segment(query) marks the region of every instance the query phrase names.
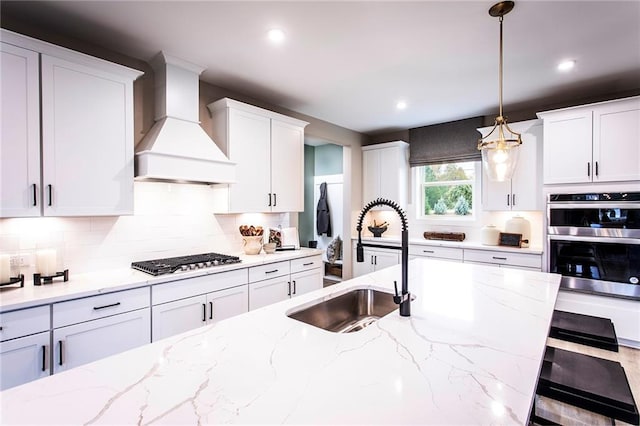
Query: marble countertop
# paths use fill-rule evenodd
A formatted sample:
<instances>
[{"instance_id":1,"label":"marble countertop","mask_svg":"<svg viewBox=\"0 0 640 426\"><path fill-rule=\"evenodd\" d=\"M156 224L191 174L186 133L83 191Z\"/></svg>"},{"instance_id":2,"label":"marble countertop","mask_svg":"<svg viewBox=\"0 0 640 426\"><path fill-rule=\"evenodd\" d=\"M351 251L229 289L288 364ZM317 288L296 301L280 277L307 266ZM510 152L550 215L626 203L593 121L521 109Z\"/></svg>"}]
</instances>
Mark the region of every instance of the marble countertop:
<instances>
[{"instance_id":1,"label":"marble countertop","mask_svg":"<svg viewBox=\"0 0 640 426\"><path fill-rule=\"evenodd\" d=\"M410 290L415 296L411 317L400 317L397 310L361 331L349 334L334 334L287 317L288 310L359 287L370 287L390 291L402 272L399 265L297 297L33 382L0 393L1 424L196 424L241 423L278 424L527 424L560 280L559 275L462 263L453 268L449 262L419 258L409 263Z\"/></svg>"},{"instance_id":2,"label":"marble countertop","mask_svg":"<svg viewBox=\"0 0 640 426\"><path fill-rule=\"evenodd\" d=\"M429 240L422 238L409 238L409 244L448 247L455 248L488 250L530 254L542 254L544 250L540 247L532 247L522 248L502 246L494 246L484 245L479 242L471 241L461 241ZM365 241L368 243L374 243L382 245L389 245L398 246L401 244L401 240L400 236L383 236L381 237L363 236L361 241ZM357 240L357 236L353 236L351 240Z\"/></svg>"},{"instance_id":3,"label":"marble countertop","mask_svg":"<svg viewBox=\"0 0 640 426\"><path fill-rule=\"evenodd\" d=\"M24 287L9 286L0 288L0 313L12 310L20 309L72 299L163 283L177 280L212 274L298 258L323 254L322 250L316 249L301 248L300 250L284 251L271 254L246 255L235 253L242 259L239 263L189 271L155 276L129 268L116 269L80 274L74 274L71 270L69 281L56 280L51 284L35 286L32 277L25 277L25 283Z\"/></svg>"}]
</instances>

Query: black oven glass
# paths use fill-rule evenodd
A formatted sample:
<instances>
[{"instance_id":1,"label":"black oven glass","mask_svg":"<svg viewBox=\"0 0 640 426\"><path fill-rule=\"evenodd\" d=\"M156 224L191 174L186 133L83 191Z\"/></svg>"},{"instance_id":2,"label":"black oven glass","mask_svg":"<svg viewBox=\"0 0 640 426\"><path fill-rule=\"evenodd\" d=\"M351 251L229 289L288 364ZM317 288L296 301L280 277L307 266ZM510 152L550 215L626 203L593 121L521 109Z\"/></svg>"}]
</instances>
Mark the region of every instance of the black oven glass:
<instances>
[{"instance_id":1,"label":"black oven glass","mask_svg":"<svg viewBox=\"0 0 640 426\"><path fill-rule=\"evenodd\" d=\"M630 208L591 208L587 207L573 208L563 208L559 206L555 206L549 210L549 226L555 227L606 228L629 229L640 229L640 209Z\"/></svg>"},{"instance_id":2,"label":"black oven glass","mask_svg":"<svg viewBox=\"0 0 640 426\"><path fill-rule=\"evenodd\" d=\"M567 276L633 284L637 284L640 277L640 245L635 244L605 243L586 241L569 241L553 239L549 241L550 261L550 272L561 274Z\"/></svg>"}]
</instances>

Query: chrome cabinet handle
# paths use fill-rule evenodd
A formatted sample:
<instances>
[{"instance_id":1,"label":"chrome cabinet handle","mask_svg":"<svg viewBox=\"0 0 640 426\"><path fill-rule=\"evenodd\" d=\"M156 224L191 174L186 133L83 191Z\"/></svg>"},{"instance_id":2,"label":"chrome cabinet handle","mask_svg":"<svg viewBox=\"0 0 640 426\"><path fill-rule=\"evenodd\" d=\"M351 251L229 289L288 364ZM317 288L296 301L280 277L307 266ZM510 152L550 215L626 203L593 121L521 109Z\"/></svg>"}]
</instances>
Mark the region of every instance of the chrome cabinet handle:
<instances>
[{"instance_id":1,"label":"chrome cabinet handle","mask_svg":"<svg viewBox=\"0 0 640 426\"><path fill-rule=\"evenodd\" d=\"M296 292L296 282L297 281L293 280L293 293L295 296Z\"/></svg>"},{"instance_id":2,"label":"chrome cabinet handle","mask_svg":"<svg viewBox=\"0 0 640 426\"><path fill-rule=\"evenodd\" d=\"M267 271L265 271L265 274L269 274L278 272L280 270L276 269L275 270Z\"/></svg>"},{"instance_id":3,"label":"chrome cabinet handle","mask_svg":"<svg viewBox=\"0 0 640 426\"><path fill-rule=\"evenodd\" d=\"M423 250L424 253L428 253L432 254L435 252L432 250Z\"/></svg>"},{"instance_id":4,"label":"chrome cabinet handle","mask_svg":"<svg viewBox=\"0 0 640 426\"><path fill-rule=\"evenodd\" d=\"M209 302L210 308L210 312L209 319L212 320L213 318L213 302L211 301Z\"/></svg>"},{"instance_id":5,"label":"chrome cabinet handle","mask_svg":"<svg viewBox=\"0 0 640 426\"><path fill-rule=\"evenodd\" d=\"M289 280L288 285L288 296L291 296L291 283Z\"/></svg>"},{"instance_id":6,"label":"chrome cabinet handle","mask_svg":"<svg viewBox=\"0 0 640 426\"><path fill-rule=\"evenodd\" d=\"M48 192L48 206L52 206L52 186L50 183L48 186L47 184Z\"/></svg>"},{"instance_id":7,"label":"chrome cabinet handle","mask_svg":"<svg viewBox=\"0 0 640 426\"><path fill-rule=\"evenodd\" d=\"M309 266L314 264L314 262L308 262L310 263L305 263L301 266Z\"/></svg>"},{"instance_id":8,"label":"chrome cabinet handle","mask_svg":"<svg viewBox=\"0 0 640 426\"><path fill-rule=\"evenodd\" d=\"M273 193L273 197L274 201L273 205L274 207L277 206L277 194L275 193Z\"/></svg>"},{"instance_id":9,"label":"chrome cabinet handle","mask_svg":"<svg viewBox=\"0 0 640 426\"><path fill-rule=\"evenodd\" d=\"M492 256L493 259L498 260L505 260L506 262L507 258L506 257L502 257Z\"/></svg>"},{"instance_id":10,"label":"chrome cabinet handle","mask_svg":"<svg viewBox=\"0 0 640 426\"><path fill-rule=\"evenodd\" d=\"M37 206L37 187L35 183L33 184L32 185L33 202L33 206Z\"/></svg>"},{"instance_id":11,"label":"chrome cabinet handle","mask_svg":"<svg viewBox=\"0 0 640 426\"><path fill-rule=\"evenodd\" d=\"M202 322L206 322L206 305L204 302L202 305Z\"/></svg>"},{"instance_id":12,"label":"chrome cabinet handle","mask_svg":"<svg viewBox=\"0 0 640 426\"><path fill-rule=\"evenodd\" d=\"M589 178L591 175L591 166L589 162L587 164L587 174Z\"/></svg>"},{"instance_id":13,"label":"chrome cabinet handle","mask_svg":"<svg viewBox=\"0 0 640 426\"><path fill-rule=\"evenodd\" d=\"M268 206L271 207L272 205L272 197L271 199L272 194L270 192L268 195L269 199Z\"/></svg>"},{"instance_id":14,"label":"chrome cabinet handle","mask_svg":"<svg viewBox=\"0 0 640 426\"><path fill-rule=\"evenodd\" d=\"M507 206L510 206L510 194L507 194Z\"/></svg>"},{"instance_id":15,"label":"chrome cabinet handle","mask_svg":"<svg viewBox=\"0 0 640 426\"><path fill-rule=\"evenodd\" d=\"M515 206L516 204L516 198L515 194L512 194L512 205Z\"/></svg>"},{"instance_id":16,"label":"chrome cabinet handle","mask_svg":"<svg viewBox=\"0 0 640 426\"><path fill-rule=\"evenodd\" d=\"M598 176L599 174L598 160L597 162L596 160L595 165L595 176Z\"/></svg>"}]
</instances>

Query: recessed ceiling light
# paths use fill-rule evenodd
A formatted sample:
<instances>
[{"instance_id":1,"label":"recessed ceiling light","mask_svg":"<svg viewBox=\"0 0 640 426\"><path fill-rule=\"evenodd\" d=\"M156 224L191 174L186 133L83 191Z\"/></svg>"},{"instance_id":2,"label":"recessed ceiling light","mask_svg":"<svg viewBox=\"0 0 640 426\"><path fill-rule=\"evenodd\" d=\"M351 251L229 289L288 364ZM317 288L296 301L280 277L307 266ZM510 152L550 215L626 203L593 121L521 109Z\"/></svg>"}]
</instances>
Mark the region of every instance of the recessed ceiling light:
<instances>
[{"instance_id":1,"label":"recessed ceiling light","mask_svg":"<svg viewBox=\"0 0 640 426\"><path fill-rule=\"evenodd\" d=\"M396 105L396 108L399 110L403 110L407 108L407 103L404 101L398 101Z\"/></svg>"},{"instance_id":2,"label":"recessed ceiling light","mask_svg":"<svg viewBox=\"0 0 640 426\"><path fill-rule=\"evenodd\" d=\"M565 72L570 70L574 68L576 61L574 60L567 60L560 62L557 67L558 70L561 71Z\"/></svg>"},{"instance_id":3,"label":"recessed ceiling light","mask_svg":"<svg viewBox=\"0 0 640 426\"><path fill-rule=\"evenodd\" d=\"M282 43L285 39L285 32L280 29L275 28L268 31L268 39L273 43L278 44Z\"/></svg>"}]
</instances>

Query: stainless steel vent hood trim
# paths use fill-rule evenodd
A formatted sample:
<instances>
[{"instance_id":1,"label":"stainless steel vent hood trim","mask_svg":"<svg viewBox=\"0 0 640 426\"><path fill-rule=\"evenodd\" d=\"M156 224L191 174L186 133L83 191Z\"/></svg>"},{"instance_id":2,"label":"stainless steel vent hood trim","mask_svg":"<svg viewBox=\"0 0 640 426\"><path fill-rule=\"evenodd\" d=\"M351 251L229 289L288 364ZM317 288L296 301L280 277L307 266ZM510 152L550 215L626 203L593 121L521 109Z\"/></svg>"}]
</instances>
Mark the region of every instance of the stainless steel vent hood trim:
<instances>
[{"instance_id":1,"label":"stainless steel vent hood trim","mask_svg":"<svg viewBox=\"0 0 640 426\"><path fill-rule=\"evenodd\" d=\"M203 68L180 59L161 53L151 62L155 72L156 109L155 114L156 122L136 148L135 162L136 180L155 180L179 182L212 183L235 183L235 164L229 160L202 128L199 121L199 76Z\"/></svg>"}]
</instances>

